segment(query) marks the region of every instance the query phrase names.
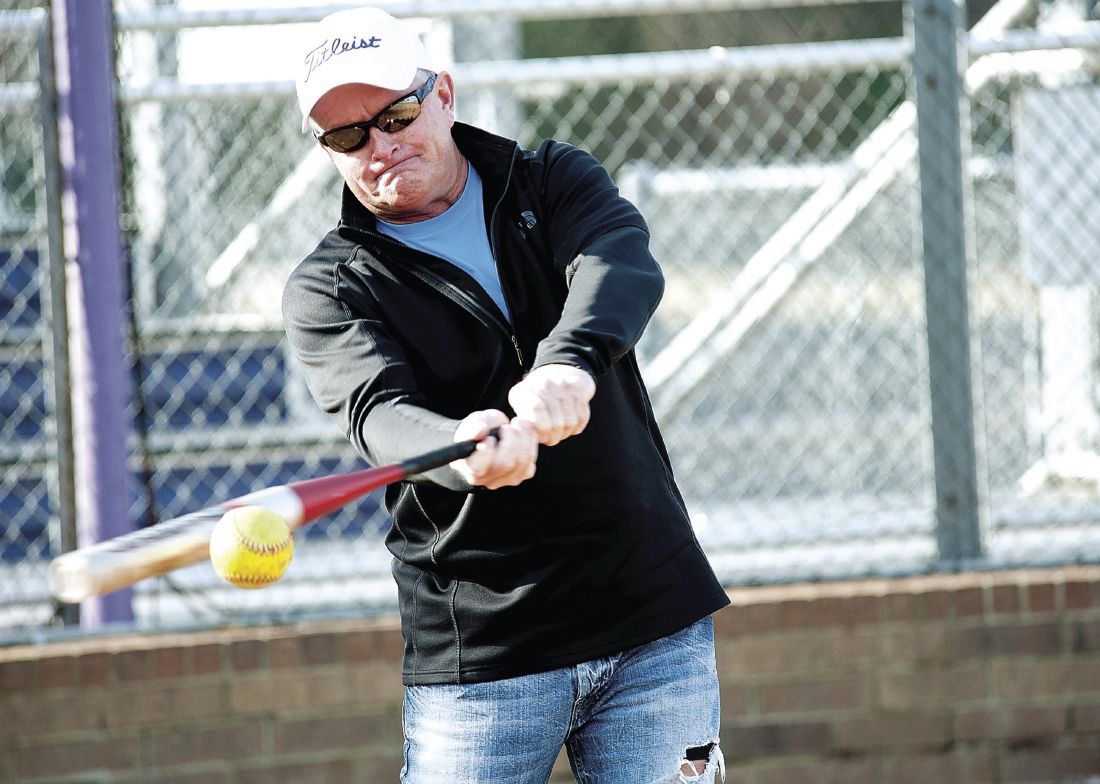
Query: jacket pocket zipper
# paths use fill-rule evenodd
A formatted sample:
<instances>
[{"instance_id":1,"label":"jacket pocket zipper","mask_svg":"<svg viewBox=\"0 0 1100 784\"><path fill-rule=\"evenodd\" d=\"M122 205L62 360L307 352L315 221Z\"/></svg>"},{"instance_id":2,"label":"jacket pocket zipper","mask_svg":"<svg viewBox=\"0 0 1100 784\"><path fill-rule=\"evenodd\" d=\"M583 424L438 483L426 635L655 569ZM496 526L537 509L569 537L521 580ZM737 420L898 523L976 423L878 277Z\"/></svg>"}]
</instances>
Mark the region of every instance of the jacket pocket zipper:
<instances>
[{"instance_id":1,"label":"jacket pocket zipper","mask_svg":"<svg viewBox=\"0 0 1100 784\"><path fill-rule=\"evenodd\" d=\"M426 270L409 267L411 272L470 312L482 322L507 334L513 346L520 367L524 368L524 359L518 339L504 323L492 313L464 291L450 282Z\"/></svg>"},{"instance_id":2,"label":"jacket pocket zipper","mask_svg":"<svg viewBox=\"0 0 1100 784\"><path fill-rule=\"evenodd\" d=\"M516 357L521 368L525 367L524 357L518 340L515 334L510 334L510 337L515 350Z\"/></svg>"},{"instance_id":3,"label":"jacket pocket zipper","mask_svg":"<svg viewBox=\"0 0 1100 784\"><path fill-rule=\"evenodd\" d=\"M520 369L525 369L525 360L517 337L508 325L483 306L474 298L452 283L428 270L408 264L405 268L433 288L454 301L488 326L497 328L510 338ZM495 260L496 253L492 236L490 236L491 251ZM495 224L496 208L494 209L490 224Z\"/></svg>"}]
</instances>

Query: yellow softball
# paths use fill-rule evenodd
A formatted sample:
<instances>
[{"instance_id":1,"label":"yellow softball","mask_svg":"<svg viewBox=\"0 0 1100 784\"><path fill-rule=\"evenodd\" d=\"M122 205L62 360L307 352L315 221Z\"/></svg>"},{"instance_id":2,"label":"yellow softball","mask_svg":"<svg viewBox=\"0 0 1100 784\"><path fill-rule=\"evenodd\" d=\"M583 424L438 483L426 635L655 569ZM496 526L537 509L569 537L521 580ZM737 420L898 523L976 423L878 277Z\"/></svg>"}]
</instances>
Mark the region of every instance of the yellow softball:
<instances>
[{"instance_id":1,"label":"yellow softball","mask_svg":"<svg viewBox=\"0 0 1100 784\"><path fill-rule=\"evenodd\" d=\"M294 546L290 528L284 518L260 506L243 506L228 510L216 524L210 539L210 558L217 574L229 583L244 588L261 588L277 581L283 576L292 558Z\"/></svg>"}]
</instances>

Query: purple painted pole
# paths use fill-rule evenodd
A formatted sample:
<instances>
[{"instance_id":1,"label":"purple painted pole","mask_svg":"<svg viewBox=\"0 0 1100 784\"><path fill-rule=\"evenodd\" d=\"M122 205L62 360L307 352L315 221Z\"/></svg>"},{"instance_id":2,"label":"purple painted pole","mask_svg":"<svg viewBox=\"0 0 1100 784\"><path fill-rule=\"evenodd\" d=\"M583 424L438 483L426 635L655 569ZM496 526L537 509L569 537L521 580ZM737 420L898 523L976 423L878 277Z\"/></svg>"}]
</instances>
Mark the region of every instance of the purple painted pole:
<instances>
[{"instance_id":1,"label":"purple painted pole","mask_svg":"<svg viewBox=\"0 0 1100 784\"><path fill-rule=\"evenodd\" d=\"M81 547L132 530L128 507L127 439L128 429L127 407L131 392L124 360L124 271L120 225L120 172L114 90L112 10L110 0L51 0L58 114L58 141L62 172L62 206L71 371L78 543ZM130 589L83 602L81 609L82 626L90 628L133 619Z\"/></svg>"}]
</instances>

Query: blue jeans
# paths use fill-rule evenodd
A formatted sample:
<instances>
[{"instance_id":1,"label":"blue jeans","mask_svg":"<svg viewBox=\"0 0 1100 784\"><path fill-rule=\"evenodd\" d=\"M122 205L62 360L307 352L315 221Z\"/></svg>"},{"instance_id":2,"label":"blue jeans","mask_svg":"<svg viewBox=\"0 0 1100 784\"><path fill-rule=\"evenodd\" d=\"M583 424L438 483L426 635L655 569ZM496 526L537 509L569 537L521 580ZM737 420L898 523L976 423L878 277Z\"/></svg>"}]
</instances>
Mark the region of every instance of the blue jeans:
<instances>
[{"instance_id":1,"label":"blue jeans","mask_svg":"<svg viewBox=\"0 0 1100 784\"><path fill-rule=\"evenodd\" d=\"M400 777L403 784L546 784L559 751L564 744L578 784L712 784L725 770L718 742L719 698L711 617L707 617L681 631L637 648L570 667L531 675L474 684L407 686L404 701L405 763Z\"/></svg>"}]
</instances>

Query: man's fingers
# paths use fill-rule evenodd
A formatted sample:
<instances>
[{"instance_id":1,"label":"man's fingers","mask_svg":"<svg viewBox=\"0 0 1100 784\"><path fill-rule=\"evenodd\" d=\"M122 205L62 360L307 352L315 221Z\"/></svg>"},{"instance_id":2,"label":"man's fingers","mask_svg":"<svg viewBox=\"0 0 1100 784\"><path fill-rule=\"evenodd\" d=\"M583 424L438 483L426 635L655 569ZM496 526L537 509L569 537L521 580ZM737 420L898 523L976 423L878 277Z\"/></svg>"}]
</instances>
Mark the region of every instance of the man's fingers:
<instances>
[{"instance_id":1,"label":"man's fingers","mask_svg":"<svg viewBox=\"0 0 1100 784\"><path fill-rule=\"evenodd\" d=\"M507 416L495 409L473 413L460 423L455 433L455 441L482 437L471 456L451 464L471 485L482 486L492 489L518 484L534 475L538 444L538 431L532 423L518 419L509 422ZM497 428L498 436L488 435L490 429Z\"/></svg>"},{"instance_id":2,"label":"man's fingers","mask_svg":"<svg viewBox=\"0 0 1100 784\"><path fill-rule=\"evenodd\" d=\"M572 430L567 436L576 435L584 431L590 421L591 413L590 405L587 400L581 401L579 400L575 402L574 418L573 420L574 424Z\"/></svg>"},{"instance_id":3,"label":"man's fingers","mask_svg":"<svg viewBox=\"0 0 1100 784\"><path fill-rule=\"evenodd\" d=\"M456 429L454 436L455 441L473 440L484 439L492 429L507 424L510 418L503 412L494 408L475 412L469 415L461 421Z\"/></svg>"},{"instance_id":4,"label":"man's fingers","mask_svg":"<svg viewBox=\"0 0 1100 784\"><path fill-rule=\"evenodd\" d=\"M486 436L480 440L473 452L465 461L475 475L482 474L488 469L492 462L497 440L494 436Z\"/></svg>"},{"instance_id":5,"label":"man's fingers","mask_svg":"<svg viewBox=\"0 0 1100 784\"><path fill-rule=\"evenodd\" d=\"M492 460L479 478L479 483L491 489L518 484L534 475L538 448L537 431L531 423L521 420L515 420L510 424L501 428L501 434L492 454Z\"/></svg>"},{"instance_id":6,"label":"man's fingers","mask_svg":"<svg viewBox=\"0 0 1100 784\"><path fill-rule=\"evenodd\" d=\"M509 402L518 417L532 422L537 430L540 443L552 446L564 439L582 432L587 425L590 417L589 401L595 392L595 382L587 372L574 367L562 365L546 365L536 369L509 391Z\"/></svg>"},{"instance_id":7,"label":"man's fingers","mask_svg":"<svg viewBox=\"0 0 1100 784\"><path fill-rule=\"evenodd\" d=\"M545 395L534 398L527 412L522 413L517 410L517 415L525 415L536 428L540 443L552 446L567 437L575 419L574 407L571 400L563 399L559 396Z\"/></svg>"}]
</instances>

